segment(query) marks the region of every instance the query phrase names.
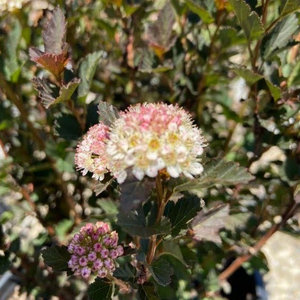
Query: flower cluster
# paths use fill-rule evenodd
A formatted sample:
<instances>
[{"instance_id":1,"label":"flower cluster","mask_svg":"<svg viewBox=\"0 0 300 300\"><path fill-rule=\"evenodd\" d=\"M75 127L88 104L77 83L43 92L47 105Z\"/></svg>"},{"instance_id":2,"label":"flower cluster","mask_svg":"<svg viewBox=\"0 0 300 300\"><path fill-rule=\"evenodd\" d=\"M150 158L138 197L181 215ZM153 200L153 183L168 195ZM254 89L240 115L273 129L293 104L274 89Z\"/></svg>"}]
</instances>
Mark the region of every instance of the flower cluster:
<instances>
[{"instance_id":1,"label":"flower cluster","mask_svg":"<svg viewBox=\"0 0 300 300\"><path fill-rule=\"evenodd\" d=\"M93 177L102 180L106 172L110 172L117 180L120 184L127 178L127 169L131 168L133 173L138 180L142 180L145 175L153 178L157 176L160 170L165 170L171 177L176 178L182 174L189 178L201 174L203 170L200 157L206 144L205 140L200 129L194 125L189 114L185 111L177 106L160 103L158 104L147 104L131 106L128 110L120 113L120 118L113 123L110 128L101 123L91 128L83 140L78 146L75 161L78 169L82 169L84 176L88 170L93 173Z\"/></svg>"},{"instance_id":2,"label":"flower cluster","mask_svg":"<svg viewBox=\"0 0 300 300\"><path fill-rule=\"evenodd\" d=\"M123 254L123 247L118 244L118 235L116 231L111 232L108 223L98 222L95 224L89 223L82 227L79 234L75 234L71 242L68 247L68 251L72 254L68 264L69 268L71 268L75 275L80 275L85 278L87 278L92 274L96 275L101 278L103 278L112 273L115 269L115 259Z\"/></svg>"},{"instance_id":3,"label":"flower cluster","mask_svg":"<svg viewBox=\"0 0 300 300\"><path fill-rule=\"evenodd\" d=\"M8 11L12 11L16 9L21 9L24 4L30 0L0 0L0 13L3 12Z\"/></svg>"},{"instance_id":4,"label":"flower cluster","mask_svg":"<svg viewBox=\"0 0 300 300\"><path fill-rule=\"evenodd\" d=\"M104 179L104 174L107 173L107 166L108 164L106 152L106 147L105 140L108 139L108 135L109 127L108 127L102 123L100 123L90 128L88 132L82 142L78 145L76 154L75 159L75 163L77 166L77 168L82 170L82 174L85 175L89 172L93 173L93 178L100 180L100 181Z\"/></svg>"}]
</instances>

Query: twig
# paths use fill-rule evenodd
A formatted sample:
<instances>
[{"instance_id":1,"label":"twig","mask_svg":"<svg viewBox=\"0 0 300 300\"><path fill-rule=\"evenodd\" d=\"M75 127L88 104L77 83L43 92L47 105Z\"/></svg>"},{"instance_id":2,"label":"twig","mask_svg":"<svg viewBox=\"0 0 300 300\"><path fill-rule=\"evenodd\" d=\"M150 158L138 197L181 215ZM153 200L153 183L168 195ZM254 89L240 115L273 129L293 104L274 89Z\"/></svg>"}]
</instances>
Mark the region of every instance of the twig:
<instances>
[{"instance_id":1,"label":"twig","mask_svg":"<svg viewBox=\"0 0 300 300\"><path fill-rule=\"evenodd\" d=\"M249 249L249 253L240 257L239 257L233 261L234 262L227 267L219 276L219 280L222 281L226 280L229 277L245 262L249 260L252 256L259 252L260 250L273 234L284 226L288 220L288 219L292 217L296 210L300 202L300 194L298 194L282 215L282 219L280 223L273 225L270 229L254 246Z\"/></svg>"}]
</instances>

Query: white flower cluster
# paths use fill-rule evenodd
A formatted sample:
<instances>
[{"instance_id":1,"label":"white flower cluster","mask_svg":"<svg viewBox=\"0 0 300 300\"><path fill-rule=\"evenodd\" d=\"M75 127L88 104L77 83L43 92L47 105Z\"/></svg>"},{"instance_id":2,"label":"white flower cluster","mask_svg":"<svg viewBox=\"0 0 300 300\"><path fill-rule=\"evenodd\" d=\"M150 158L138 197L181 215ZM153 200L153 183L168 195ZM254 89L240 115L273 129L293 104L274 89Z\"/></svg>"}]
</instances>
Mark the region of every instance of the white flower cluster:
<instances>
[{"instance_id":1,"label":"white flower cluster","mask_svg":"<svg viewBox=\"0 0 300 300\"><path fill-rule=\"evenodd\" d=\"M120 117L109 127L101 123L93 126L78 146L75 161L77 168L82 170L83 175L90 171L97 180L103 180L105 173L110 172L117 180L120 184L127 178L127 169L131 168L133 173L138 180L142 180L146 176L153 178L157 176L159 171L165 170L171 177L176 178L182 174L189 178L202 173L203 169L200 156L207 145L200 129L194 125L189 114L185 111L177 106L160 103L156 104L147 104L131 106L128 110L120 113Z\"/></svg>"},{"instance_id":2,"label":"white flower cluster","mask_svg":"<svg viewBox=\"0 0 300 300\"><path fill-rule=\"evenodd\" d=\"M17 9L21 9L24 4L30 0L0 0L0 13L8 11L9 12L13 11Z\"/></svg>"}]
</instances>

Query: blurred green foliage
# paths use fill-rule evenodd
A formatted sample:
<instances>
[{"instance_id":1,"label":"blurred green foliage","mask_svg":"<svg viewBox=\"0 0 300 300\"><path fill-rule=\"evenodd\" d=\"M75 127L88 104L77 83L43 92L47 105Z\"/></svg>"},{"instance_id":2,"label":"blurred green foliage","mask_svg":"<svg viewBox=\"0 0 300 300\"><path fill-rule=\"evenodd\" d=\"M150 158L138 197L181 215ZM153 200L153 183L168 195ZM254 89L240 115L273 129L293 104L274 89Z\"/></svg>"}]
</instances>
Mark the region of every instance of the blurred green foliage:
<instances>
[{"instance_id":1,"label":"blurred green foliage","mask_svg":"<svg viewBox=\"0 0 300 300\"><path fill-rule=\"evenodd\" d=\"M90 126L98 122L97 106L102 100L124 110L131 104L143 102L157 102L176 103L189 111L204 134L209 144L205 159L224 157L228 161L234 161L247 168L255 178L249 183L236 183L233 177L226 187L213 180L193 191L210 207L218 203L227 204L230 209L225 218L218 215L219 209L211 215L222 222L209 231L210 225L204 222L208 238L195 241L181 235L178 247L168 247L173 252L156 261L158 270L174 266L171 285L155 287L154 281L140 287L139 296L143 299L156 299L156 292L164 299L217 299L219 287L217 279L226 258L245 254L263 235L294 200L300 179L300 124L299 101L300 74L299 45L300 1L278 0L216 0L158 1L142 0L95 0L43 1L31 0L20 10L4 13L0 17L0 148L2 155L0 162L0 222L1 274L9 269L20 279L21 289L39 299L50 299L52 295L64 299L85 299L86 284L74 277L67 281L65 275L54 273L43 262L40 256L42 247L58 243L66 244L78 224L89 219L107 220L118 231L121 239L126 245L130 240L122 223L116 224L119 190L115 183L97 196L92 192L96 182L75 171L73 158L77 143ZM59 4L66 17L66 39L70 59L62 58L67 67L53 74L37 66L29 57L29 47L35 46L40 52L45 51L42 30L47 9L52 10ZM267 269L263 255L256 255L249 263L248 269ZM299 223L292 217L284 229L299 234ZM112 293L110 285L104 289L108 294ZM67 54L62 43L60 53ZM235 174L238 179L243 172ZM119 264L126 265L126 259Z\"/></svg>"}]
</instances>

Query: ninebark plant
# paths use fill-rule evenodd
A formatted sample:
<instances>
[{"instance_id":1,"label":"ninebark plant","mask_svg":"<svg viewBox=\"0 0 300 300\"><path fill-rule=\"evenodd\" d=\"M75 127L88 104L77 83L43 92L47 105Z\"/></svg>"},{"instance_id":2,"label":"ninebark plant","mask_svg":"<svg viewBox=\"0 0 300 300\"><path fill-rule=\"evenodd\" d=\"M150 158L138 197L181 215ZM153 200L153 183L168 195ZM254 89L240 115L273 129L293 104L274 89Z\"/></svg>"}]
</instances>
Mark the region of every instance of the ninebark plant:
<instances>
[{"instance_id":1,"label":"ninebark plant","mask_svg":"<svg viewBox=\"0 0 300 300\"><path fill-rule=\"evenodd\" d=\"M20 238L9 242L10 222L5 216L0 218L1 272L9 269L20 278L24 289L46 299L51 294L67 299L74 299L78 290L78 280L86 284L88 298L93 299L110 299L116 295L121 299L191 299L192 295L203 297L220 297L220 284L245 262L252 260L250 266L265 267L263 257L258 253L265 242L293 216L299 203L300 156L299 137L299 62L296 58L298 52L299 16L297 11L300 1L255 0L175 1L113 1L56 1L66 9L54 8L43 20L33 19L44 24L42 34L31 35L24 15L31 1L24 1L23 11L15 10L1 14L1 27L7 38L5 43L1 40L0 76L1 98L0 116L4 118L0 128L5 134L0 140L0 146L5 158L0 172L4 194L9 190L18 192L45 230L26 254L20 247ZM29 58L37 65L22 69L17 54L28 55L27 44L41 43L41 35L43 47L30 47ZM229 84L235 76L239 77L239 95L228 95ZM267 162L262 157L272 148L278 155ZM222 271L223 258L236 257L230 266ZM28 77L31 77L37 96L28 93ZM67 274L69 283L61 284L58 272ZM268 228L267 224L276 216L281 216L280 221ZM298 231L295 221L291 220L291 230ZM8 1L0 2L6 12ZM11 118L17 109L16 121ZM34 274L33 279L23 274Z\"/></svg>"}]
</instances>

